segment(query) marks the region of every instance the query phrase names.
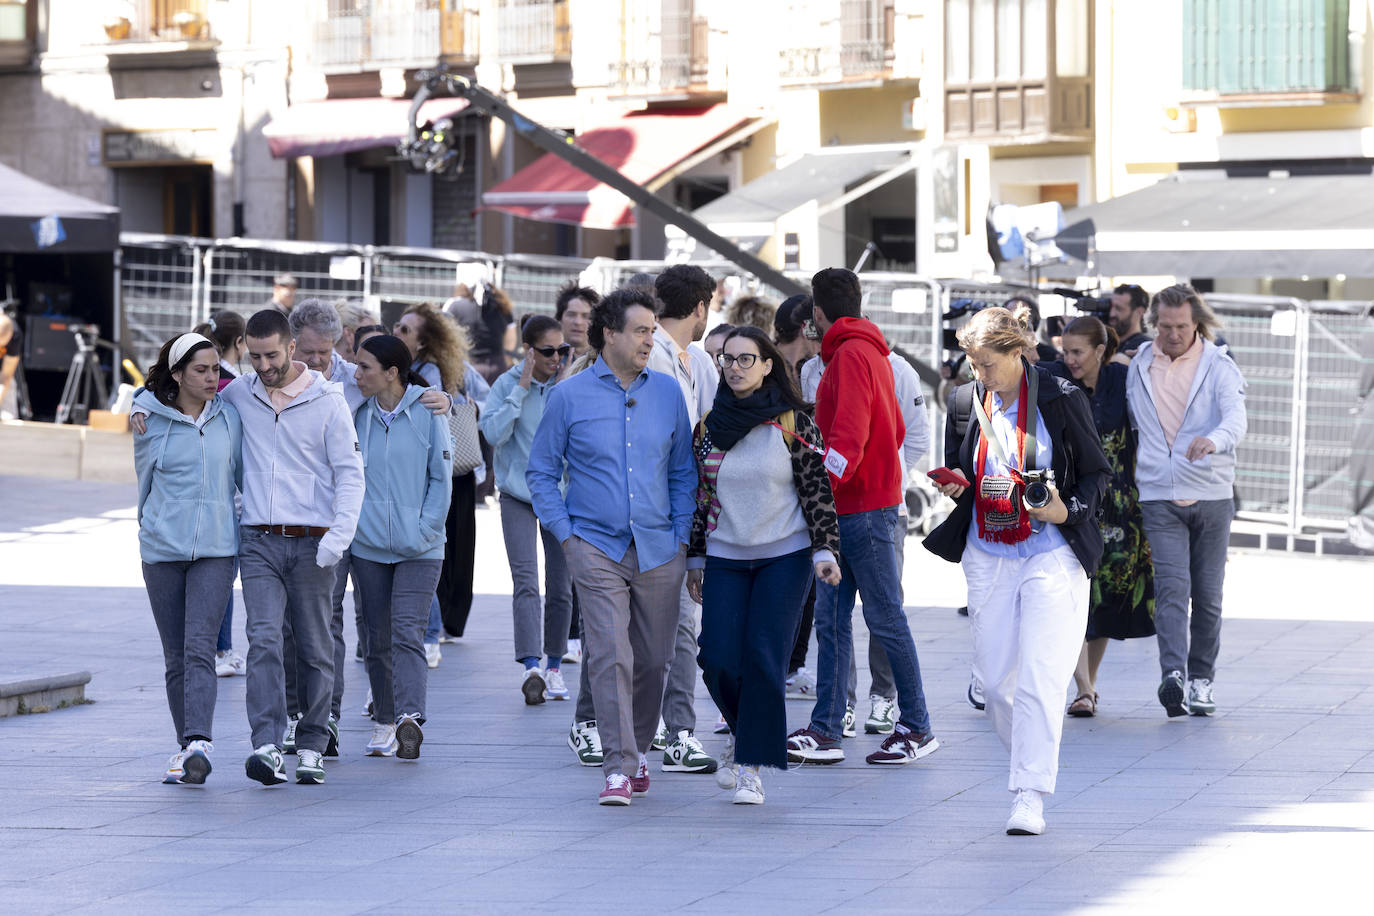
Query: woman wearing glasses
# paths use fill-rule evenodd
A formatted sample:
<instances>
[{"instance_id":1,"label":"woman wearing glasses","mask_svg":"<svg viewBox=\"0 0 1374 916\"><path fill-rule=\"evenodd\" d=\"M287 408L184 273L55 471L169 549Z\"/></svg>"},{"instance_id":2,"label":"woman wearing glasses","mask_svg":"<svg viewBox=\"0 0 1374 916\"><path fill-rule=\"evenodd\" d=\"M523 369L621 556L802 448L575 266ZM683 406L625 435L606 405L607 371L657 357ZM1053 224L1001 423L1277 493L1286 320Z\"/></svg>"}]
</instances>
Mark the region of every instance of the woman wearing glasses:
<instances>
[{"instance_id":1,"label":"woman wearing glasses","mask_svg":"<svg viewBox=\"0 0 1374 916\"><path fill-rule=\"evenodd\" d=\"M552 533L540 525L534 512L525 476L532 442L558 374L571 353L558 321L543 314L526 319L521 335L526 351L525 359L495 379L479 428L493 447L503 535L512 576L515 658L523 665L520 686L527 705L538 705L547 699L566 700L570 694L559 669L567 647L572 610L570 580L560 544ZM543 541L545 556L544 608L541 614L538 574L538 540ZM540 669L541 655L547 659L544 671Z\"/></svg>"},{"instance_id":2,"label":"woman wearing glasses","mask_svg":"<svg viewBox=\"0 0 1374 916\"><path fill-rule=\"evenodd\" d=\"M787 731L784 678L812 575L833 586L841 580L837 559L839 529L820 434L788 370L786 359L763 331L747 325L727 334L718 362L723 374L712 409L698 425L693 443L699 471L698 499L688 553L687 587L692 598L703 605L699 661L705 683L731 730L716 777L721 788L735 788L735 804L762 804L765 798L759 770L764 766L787 768Z\"/></svg>"}]
</instances>

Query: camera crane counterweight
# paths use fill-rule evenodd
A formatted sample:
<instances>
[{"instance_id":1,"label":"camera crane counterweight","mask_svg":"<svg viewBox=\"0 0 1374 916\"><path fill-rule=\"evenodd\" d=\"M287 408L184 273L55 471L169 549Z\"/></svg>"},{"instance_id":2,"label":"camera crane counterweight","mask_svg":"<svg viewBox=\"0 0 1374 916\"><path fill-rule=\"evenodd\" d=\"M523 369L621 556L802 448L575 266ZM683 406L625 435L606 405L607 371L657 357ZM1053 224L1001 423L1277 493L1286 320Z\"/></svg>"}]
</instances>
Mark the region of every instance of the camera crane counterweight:
<instances>
[{"instance_id":1,"label":"camera crane counterweight","mask_svg":"<svg viewBox=\"0 0 1374 916\"><path fill-rule=\"evenodd\" d=\"M561 158L598 181L610 186L641 207L683 230L687 235L786 295L809 294L809 289L715 232L688 213L643 188L615 169L576 146L572 138L545 127L511 108L503 99L474 82L441 68L417 73L420 85L412 102L407 137L398 147L398 153L420 171L440 173L450 167L455 157L447 137L423 130L417 119L421 105L429 98L444 91L465 100L476 110L502 120L518 134L542 149Z\"/></svg>"}]
</instances>

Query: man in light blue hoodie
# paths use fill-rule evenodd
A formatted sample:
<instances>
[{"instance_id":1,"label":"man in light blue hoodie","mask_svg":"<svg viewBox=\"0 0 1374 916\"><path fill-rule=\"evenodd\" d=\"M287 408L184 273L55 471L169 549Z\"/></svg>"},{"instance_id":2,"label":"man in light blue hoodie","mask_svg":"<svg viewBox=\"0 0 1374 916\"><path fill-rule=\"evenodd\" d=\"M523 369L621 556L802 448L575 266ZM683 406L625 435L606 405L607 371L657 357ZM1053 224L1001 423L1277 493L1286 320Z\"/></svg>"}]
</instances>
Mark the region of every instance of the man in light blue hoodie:
<instances>
[{"instance_id":1,"label":"man in light blue hoodie","mask_svg":"<svg viewBox=\"0 0 1374 916\"><path fill-rule=\"evenodd\" d=\"M1247 428L1244 379L1232 358L1212 341L1218 318L1197 292L1182 283L1159 292L1152 298L1148 316L1158 338L1142 345L1130 365L1127 383L1128 408L1138 435L1136 474L1145 531L1151 548L1155 579L1155 621L1163 675L1157 696L1170 717L1187 714L1207 717L1215 711L1212 687L1220 637L1223 583L1232 516L1236 449Z\"/></svg>"}]
</instances>

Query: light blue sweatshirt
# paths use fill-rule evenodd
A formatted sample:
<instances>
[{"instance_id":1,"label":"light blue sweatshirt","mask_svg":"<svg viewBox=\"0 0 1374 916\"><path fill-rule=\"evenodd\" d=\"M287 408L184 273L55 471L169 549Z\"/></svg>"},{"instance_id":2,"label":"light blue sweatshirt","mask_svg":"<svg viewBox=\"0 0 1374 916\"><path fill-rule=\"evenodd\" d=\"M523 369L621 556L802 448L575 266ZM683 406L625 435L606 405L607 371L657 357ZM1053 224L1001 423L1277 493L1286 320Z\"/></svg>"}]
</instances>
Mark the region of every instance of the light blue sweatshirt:
<instances>
[{"instance_id":1,"label":"light blue sweatshirt","mask_svg":"<svg viewBox=\"0 0 1374 916\"><path fill-rule=\"evenodd\" d=\"M1171 450L1154 404L1149 368L1154 358L1155 340L1144 344L1130 363L1127 380L1127 400L1131 421L1138 434L1135 477L1140 500L1213 500L1233 498L1237 444L1246 432L1245 381L1234 361L1218 346L1204 338L1203 349L1189 392L1182 423ZM1216 452L1197 461L1188 461L1186 454L1191 441L1202 436L1214 442Z\"/></svg>"},{"instance_id":2,"label":"light blue sweatshirt","mask_svg":"<svg viewBox=\"0 0 1374 916\"><path fill-rule=\"evenodd\" d=\"M134 455L139 491L138 509L140 556L145 563L192 561L207 557L232 557L238 553L237 522L234 501L235 490L242 487L241 423L238 413L218 396L206 404L201 424L172 407L160 402L144 388L134 400L147 414L147 433L135 438Z\"/></svg>"},{"instance_id":3,"label":"light blue sweatshirt","mask_svg":"<svg viewBox=\"0 0 1374 916\"><path fill-rule=\"evenodd\" d=\"M375 562L392 564L414 559L442 559L444 554L445 526L452 490L452 458L447 415L435 415L418 401L427 389L413 385L407 388L388 427L375 397L366 400L354 417L364 465L365 494L352 549L353 555Z\"/></svg>"},{"instance_id":4,"label":"light blue sweatshirt","mask_svg":"<svg viewBox=\"0 0 1374 916\"><path fill-rule=\"evenodd\" d=\"M519 382L523 369L523 362L508 370L496 379L487 398L487 406L478 426L494 451L495 484L502 493L528 503L533 502L525 478L531 446L554 382L540 383L532 379L528 390L521 387Z\"/></svg>"}]
</instances>

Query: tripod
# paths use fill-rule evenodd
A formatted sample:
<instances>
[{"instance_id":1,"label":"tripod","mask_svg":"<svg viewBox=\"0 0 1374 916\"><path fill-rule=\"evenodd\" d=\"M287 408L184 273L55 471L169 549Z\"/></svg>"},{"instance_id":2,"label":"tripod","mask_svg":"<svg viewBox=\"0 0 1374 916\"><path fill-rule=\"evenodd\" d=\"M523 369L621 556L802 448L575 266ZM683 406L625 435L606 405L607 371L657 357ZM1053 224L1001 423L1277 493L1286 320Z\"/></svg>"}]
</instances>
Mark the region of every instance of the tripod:
<instances>
[{"instance_id":1,"label":"tripod","mask_svg":"<svg viewBox=\"0 0 1374 916\"><path fill-rule=\"evenodd\" d=\"M55 423L70 422L80 424L86 424L92 405L104 407L108 400L108 393L98 360L94 333L87 340L87 334L82 330L73 330L77 350L74 355L55 416ZM97 396L98 400L92 401L93 393Z\"/></svg>"}]
</instances>

